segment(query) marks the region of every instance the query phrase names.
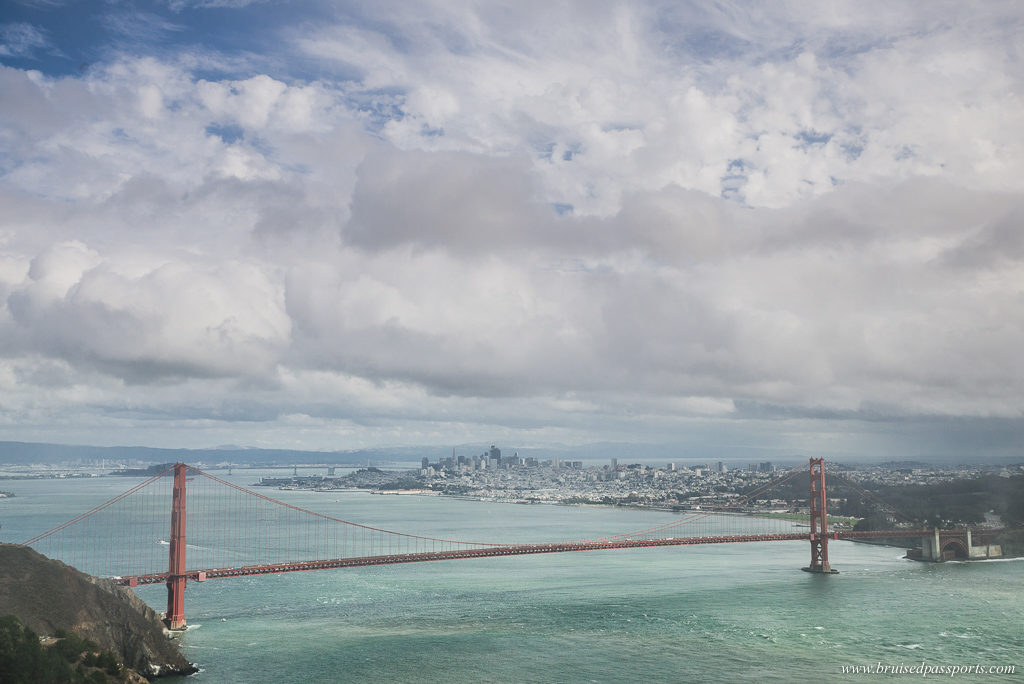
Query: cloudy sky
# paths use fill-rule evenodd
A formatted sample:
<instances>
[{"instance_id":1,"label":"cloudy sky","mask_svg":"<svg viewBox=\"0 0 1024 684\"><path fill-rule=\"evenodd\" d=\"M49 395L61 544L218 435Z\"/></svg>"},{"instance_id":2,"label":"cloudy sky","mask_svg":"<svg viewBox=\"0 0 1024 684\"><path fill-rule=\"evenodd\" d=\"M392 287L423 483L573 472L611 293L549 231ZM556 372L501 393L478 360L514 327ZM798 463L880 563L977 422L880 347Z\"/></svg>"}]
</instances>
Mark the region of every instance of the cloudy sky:
<instances>
[{"instance_id":1,"label":"cloudy sky","mask_svg":"<svg viewBox=\"0 0 1024 684\"><path fill-rule=\"evenodd\" d=\"M683 456L1009 456L1024 442L1024 9L1020 2L578 2L486 1L8 0L0 6L0 440L183 447L230 445L320 449L482 442L513 446L615 442L670 444Z\"/></svg>"}]
</instances>

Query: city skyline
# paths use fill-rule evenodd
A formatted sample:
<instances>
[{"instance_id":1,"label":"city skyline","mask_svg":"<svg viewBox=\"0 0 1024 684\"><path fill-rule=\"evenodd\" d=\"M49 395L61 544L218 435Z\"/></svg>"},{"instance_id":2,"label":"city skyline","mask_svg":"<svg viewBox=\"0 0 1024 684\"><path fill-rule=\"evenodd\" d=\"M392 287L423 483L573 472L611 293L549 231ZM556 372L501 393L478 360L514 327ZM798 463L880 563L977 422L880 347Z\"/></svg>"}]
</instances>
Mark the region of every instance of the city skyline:
<instances>
[{"instance_id":1,"label":"city skyline","mask_svg":"<svg viewBox=\"0 0 1024 684\"><path fill-rule=\"evenodd\" d=\"M665 445L685 458L776 460L787 457L1008 459L1018 453L1024 430L1024 231L1024 134L1019 3L706 3L248 2L244 0L170 0L158 3L13 0L0 13L0 440L185 448L236 444L263 448L327 450L485 442L540 446L604 443Z\"/></svg>"}]
</instances>

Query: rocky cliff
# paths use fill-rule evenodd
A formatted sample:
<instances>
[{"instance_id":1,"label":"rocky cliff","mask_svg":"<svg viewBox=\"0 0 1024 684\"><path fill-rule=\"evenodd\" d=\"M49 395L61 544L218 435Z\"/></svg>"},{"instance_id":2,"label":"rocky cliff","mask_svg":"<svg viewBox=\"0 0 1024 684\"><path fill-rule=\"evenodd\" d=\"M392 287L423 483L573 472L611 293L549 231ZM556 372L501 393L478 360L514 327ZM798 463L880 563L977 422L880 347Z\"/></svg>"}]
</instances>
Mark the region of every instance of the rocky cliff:
<instances>
[{"instance_id":1,"label":"rocky cliff","mask_svg":"<svg viewBox=\"0 0 1024 684\"><path fill-rule=\"evenodd\" d=\"M0 543L0 615L13 614L26 626L41 635L52 635L59 627L96 642L102 650L113 652L128 667L150 677L160 675L187 674L195 671L170 640L158 615L132 592L108 580L92 577L60 562L48 558L27 547Z\"/></svg>"}]
</instances>

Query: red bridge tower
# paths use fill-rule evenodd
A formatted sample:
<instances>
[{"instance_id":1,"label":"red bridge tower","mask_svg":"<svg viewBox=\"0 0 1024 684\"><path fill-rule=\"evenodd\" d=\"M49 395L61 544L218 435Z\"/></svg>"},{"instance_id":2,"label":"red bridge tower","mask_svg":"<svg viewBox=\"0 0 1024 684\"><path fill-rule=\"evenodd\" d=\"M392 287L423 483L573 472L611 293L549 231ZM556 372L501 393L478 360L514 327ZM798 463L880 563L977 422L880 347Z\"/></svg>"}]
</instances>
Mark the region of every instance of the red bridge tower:
<instances>
[{"instance_id":1,"label":"red bridge tower","mask_svg":"<svg viewBox=\"0 0 1024 684\"><path fill-rule=\"evenodd\" d=\"M172 501L170 543L169 552L169 566L167 578L168 604L165 620L170 630L182 630L186 628L184 609L184 599L186 583L186 482L187 465L183 463L176 463L174 467L174 477Z\"/></svg>"},{"instance_id":2,"label":"red bridge tower","mask_svg":"<svg viewBox=\"0 0 1024 684\"><path fill-rule=\"evenodd\" d=\"M829 534L827 526L825 477L824 458L810 458L810 481L809 500L811 561L809 566L801 569L808 572L828 574L838 574L837 570L831 569L828 557L828 544Z\"/></svg>"}]
</instances>

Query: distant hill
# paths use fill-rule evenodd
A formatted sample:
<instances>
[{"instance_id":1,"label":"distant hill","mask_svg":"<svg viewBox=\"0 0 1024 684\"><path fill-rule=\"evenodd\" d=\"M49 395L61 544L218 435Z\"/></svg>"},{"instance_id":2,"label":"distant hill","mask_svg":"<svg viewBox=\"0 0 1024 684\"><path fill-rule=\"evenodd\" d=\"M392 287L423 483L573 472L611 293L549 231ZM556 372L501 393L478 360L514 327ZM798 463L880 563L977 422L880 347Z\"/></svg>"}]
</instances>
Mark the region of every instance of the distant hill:
<instances>
[{"instance_id":1,"label":"distant hill","mask_svg":"<svg viewBox=\"0 0 1024 684\"><path fill-rule=\"evenodd\" d=\"M109 651L128 667L147 676L191 673L196 671L164 633L164 627L157 614L132 592L105 579L94 578L60 562L45 557L29 547L0 543L0 615L14 615L24 625L41 636L55 634L59 629L95 642L104 651Z\"/></svg>"},{"instance_id":2,"label":"distant hill","mask_svg":"<svg viewBox=\"0 0 1024 684\"><path fill-rule=\"evenodd\" d=\"M893 470L918 469L930 469L935 467L935 464L920 461L910 460L906 460L904 461L886 461L875 464L878 467Z\"/></svg>"},{"instance_id":3,"label":"distant hill","mask_svg":"<svg viewBox=\"0 0 1024 684\"><path fill-rule=\"evenodd\" d=\"M337 464L365 465L369 462L375 465L395 461L417 461L424 455L436 460L438 454L450 453L448 449L418 448L403 448L348 451L312 451L234 447L203 449L173 449L131 446L112 447L18 442L0 441L0 464L22 465L109 461L141 461L147 463L200 462L208 464L228 463L256 465Z\"/></svg>"}]
</instances>

